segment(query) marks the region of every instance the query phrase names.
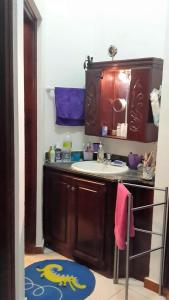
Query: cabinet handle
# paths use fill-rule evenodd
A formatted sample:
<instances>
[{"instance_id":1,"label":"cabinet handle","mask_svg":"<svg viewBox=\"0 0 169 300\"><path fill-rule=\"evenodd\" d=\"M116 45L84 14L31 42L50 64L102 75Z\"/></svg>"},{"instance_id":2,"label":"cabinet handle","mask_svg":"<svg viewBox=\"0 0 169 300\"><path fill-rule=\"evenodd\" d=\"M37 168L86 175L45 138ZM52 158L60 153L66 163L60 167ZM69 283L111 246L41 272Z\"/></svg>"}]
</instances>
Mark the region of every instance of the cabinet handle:
<instances>
[{"instance_id":1,"label":"cabinet handle","mask_svg":"<svg viewBox=\"0 0 169 300\"><path fill-rule=\"evenodd\" d=\"M97 80L103 79L103 73L99 73L101 74L97 75Z\"/></svg>"},{"instance_id":2,"label":"cabinet handle","mask_svg":"<svg viewBox=\"0 0 169 300\"><path fill-rule=\"evenodd\" d=\"M74 191L78 188L72 187L71 187L71 191L75 192Z\"/></svg>"}]
</instances>

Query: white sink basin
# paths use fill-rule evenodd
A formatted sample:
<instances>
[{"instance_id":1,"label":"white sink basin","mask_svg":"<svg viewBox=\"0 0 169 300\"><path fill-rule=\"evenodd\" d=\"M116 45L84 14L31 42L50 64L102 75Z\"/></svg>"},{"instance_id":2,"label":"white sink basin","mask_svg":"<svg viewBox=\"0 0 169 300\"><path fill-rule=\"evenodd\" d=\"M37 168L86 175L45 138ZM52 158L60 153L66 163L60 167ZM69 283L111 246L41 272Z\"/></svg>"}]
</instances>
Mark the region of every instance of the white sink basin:
<instances>
[{"instance_id":1,"label":"white sink basin","mask_svg":"<svg viewBox=\"0 0 169 300\"><path fill-rule=\"evenodd\" d=\"M106 165L105 163L100 163L96 161L84 161L80 162L77 162L72 164L72 169L79 171L88 173L101 174L118 174L123 173L128 171L128 167L126 166L119 167L119 166Z\"/></svg>"}]
</instances>

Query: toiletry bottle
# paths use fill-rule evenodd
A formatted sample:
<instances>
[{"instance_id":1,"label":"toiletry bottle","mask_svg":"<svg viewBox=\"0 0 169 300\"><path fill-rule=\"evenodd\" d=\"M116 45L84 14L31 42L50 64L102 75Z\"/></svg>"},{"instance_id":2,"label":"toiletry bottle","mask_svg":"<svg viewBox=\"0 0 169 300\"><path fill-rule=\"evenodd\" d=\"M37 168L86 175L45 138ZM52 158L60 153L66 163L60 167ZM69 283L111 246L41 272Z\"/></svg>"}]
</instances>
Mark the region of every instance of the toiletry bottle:
<instances>
[{"instance_id":1,"label":"toiletry bottle","mask_svg":"<svg viewBox=\"0 0 169 300\"><path fill-rule=\"evenodd\" d=\"M111 155L112 154L108 153L106 155L106 162L107 164L111 164Z\"/></svg>"},{"instance_id":2,"label":"toiletry bottle","mask_svg":"<svg viewBox=\"0 0 169 300\"><path fill-rule=\"evenodd\" d=\"M103 145L101 143L100 141L100 143L97 155L97 161L99 162L103 162L104 160L104 152Z\"/></svg>"},{"instance_id":3,"label":"toiletry bottle","mask_svg":"<svg viewBox=\"0 0 169 300\"><path fill-rule=\"evenodd\" d=\"M55 160L56 162L60 162L62 159L62 152L61 148L59 144L57 144L55 150Z\"/></svg>"},{"instance_id":4,"label":"toiletry bottle","mask_svg":"<svg viewBox=\"0 0 169 300\"><path fill-rule=\"evenodd\" d=\"M89 142L88 151L88 160L93 160L93 146L91 142Z\"/></svg>"},{"instance_id":5,"label":"toiletry bottle","mask_svg":"<svg viewBox=\"0 0 169 300\"><path fill-rule=\"evenodd\" d=\"M50 146L49 157L50 163L54 163L55 161L55 154L54 147Z\"/></svg>"},{"instance_id":6,"label":"toiletry bottle","mask_svg":"<svg viewBox=\"0 0 169 300\"><path fill-rule=\"evenodd\" d=\"M65 162L70 162L71 160L71 156L72 142L71 137L69 133L66 133L64 137L63 143L62 156L62 160Z\"/></svg>"},{"instance_id":7,"label":"toiletry bottle","mask_svg":"<svg viewBox=\"0 0 169 300\"><path fill-rule=\"evenodd\" d=\"M102 127L102 136L107 136L108 132L108 126L106 126L105 123Z\"/></svg>"},{"instance_id":8,"label":"toiletry bottle","mask_svg":"<svg viewBox=\"0 0 169 300\"><path fill-rule=\"evenodd\" d=\"M49 151L48 151L46 152L45 153L45 158L44 156L45 163L49 163Z\"/></svg>"},{"instance_id":9,"label":"toiletry bottle","mask_svg":"<svg viewBox=\"0 0 169 300\"><path fill-rule=\"evenodd\" d=\"M120 137L121 135L121 124L119 122L117 125L117 136Z\"/></svg>"},{"instance_id":10,"label":"toiletry bottle","mask_svg":"<svg viewBox=\"0 0 169 300\"><path fill-rule=\"evenodd\" d=\"M55 152L56 155L56 146L55 144L53 148ZM56 158L55 156L55 160L56 162Z\"/></svg>"},{"instance_id":11,"label":"toiletry bottle","mask_svg":"<svg viewBox=\"0 0 169 300\"><path fill-rule=\"evenodd\" d=\"M150 93L151 106L152 108L153 118L155 126L158 126L159 124L159 120L160 108L160 104L159 102L161 91L156 89L152 89L154 90Z\"/></svg>"}]
</instances>

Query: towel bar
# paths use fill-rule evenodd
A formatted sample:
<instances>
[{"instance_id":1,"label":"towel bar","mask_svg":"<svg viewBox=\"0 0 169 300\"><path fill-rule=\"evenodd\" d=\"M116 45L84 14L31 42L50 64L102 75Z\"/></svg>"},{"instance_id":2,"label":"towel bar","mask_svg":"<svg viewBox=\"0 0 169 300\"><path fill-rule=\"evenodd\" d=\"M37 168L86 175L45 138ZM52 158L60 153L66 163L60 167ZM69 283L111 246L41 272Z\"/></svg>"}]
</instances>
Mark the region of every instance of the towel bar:
<instances>
[{"instance_id":1,"label":"towel bar","mask_svg":"<svg viewBox=\"0 0 169 300\"><path fill-rule=\"evenodd\" d=\"M127 183L120 181L126 186L138 187L140 188L147 189L156 190L164 192L164 202L144 206L135 208L132 208L132 202L133 198L132 194L128 194L128 204L127 219L126 252L126 268L125 289L125 300L128 300L129 277L129 261L157 250L161 250L160 269L159 293L161 296L162 292L163 279L165 254L166 242L167 225L168 213L169 204L168 195L168 187L162 188L151 187L129 183ZM130 229L131 211L135 212L136 211L143 209L152 208L156 206L160 206L161 205L165 205L163 222L162 233L154 232L155 231L150 231L139 228L135 228L136 231L142 232L147 234L156 235L160 235L162 238L161 246L159 247L147 250L132 256L130 256ZM119 250L115 242L114 257L114 277L113 281L115 285L116 284L118 283L119 273Z\"/></svg>"},{"instance_id":2,"label":"towel bar","mask_svg":"<svg viewBox=\"0 0 169 300\"><path fill-rule=\"evenodd\" d=\"M54 91L54 88L46 88L46 90L49 94L51 91Z\"/></svg>"}]
</instances>

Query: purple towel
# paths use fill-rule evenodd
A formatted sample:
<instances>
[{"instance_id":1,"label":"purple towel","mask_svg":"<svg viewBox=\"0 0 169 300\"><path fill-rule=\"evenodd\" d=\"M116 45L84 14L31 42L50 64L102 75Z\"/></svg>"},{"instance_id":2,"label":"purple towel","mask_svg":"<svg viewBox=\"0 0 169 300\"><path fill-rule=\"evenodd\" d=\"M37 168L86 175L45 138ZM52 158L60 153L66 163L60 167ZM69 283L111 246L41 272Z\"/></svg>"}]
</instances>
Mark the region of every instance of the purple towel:
<instances>
[{"instance_id":1,"label":"purple towel","mask_svg":"<svg viewBox=\"0 0 169 300\"><path fill-rule=\"evenodd\" d=\"M84 101L85 89L79 88L66 88L56 87L55 90L55 95L56 115L56 124L60 125L71 126L80 126L84 125Z\"/></svg>"}]
</instances>

